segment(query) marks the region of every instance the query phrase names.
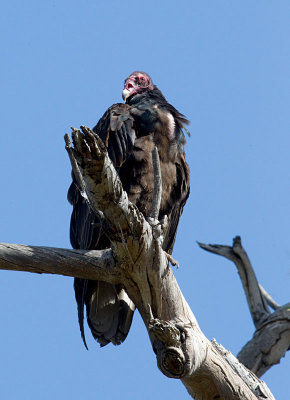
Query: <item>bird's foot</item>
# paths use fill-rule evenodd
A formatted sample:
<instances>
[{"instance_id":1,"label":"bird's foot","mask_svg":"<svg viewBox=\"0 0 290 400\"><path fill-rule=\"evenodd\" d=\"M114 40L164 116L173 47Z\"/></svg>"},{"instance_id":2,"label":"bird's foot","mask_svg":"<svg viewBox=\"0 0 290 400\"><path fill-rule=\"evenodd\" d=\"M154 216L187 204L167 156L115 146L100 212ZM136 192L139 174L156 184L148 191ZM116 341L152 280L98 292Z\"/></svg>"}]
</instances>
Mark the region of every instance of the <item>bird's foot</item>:
<instances>
[{"instance_id":1,"label":"bird's foot","mask_svg":"<svg viewBox=\"0 0 290 400\"><path fill-rule=\"evenodd\" d=\"M170 254L165 252L167 258L169 263L173 266L176 266L177 270L179 267L179 262L174 259Z\"/></svg>"}]
</instances>

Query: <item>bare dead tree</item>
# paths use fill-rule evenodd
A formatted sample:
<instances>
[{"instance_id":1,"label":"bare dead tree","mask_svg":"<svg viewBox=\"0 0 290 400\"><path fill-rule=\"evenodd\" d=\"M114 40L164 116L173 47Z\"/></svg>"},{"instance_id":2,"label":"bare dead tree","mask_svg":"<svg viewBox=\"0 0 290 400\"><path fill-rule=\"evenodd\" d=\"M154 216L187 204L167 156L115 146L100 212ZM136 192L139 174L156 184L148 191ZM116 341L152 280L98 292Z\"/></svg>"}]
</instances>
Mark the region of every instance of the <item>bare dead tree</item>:
<instances>
[{"instance_id":1,"label":"bare dead tree","mask_svg":"<svg viewBox=\"0 0 290 400\"><path fill-rule=\"evenodd\" d=\"M239 238L235 238L233 247L199 244L204 249L224 256L234 261L240 274L252 316L257 329L253 339L243 348L238 357L241 362L219 344L214 341L210 342L201 331L195 318L183 296L170 267L168 256L162 249L162 235L166 220L161 223L157 219L161 186L161 176L155 175L155 192L151 215L147 222L137 207L128 201L128 197L108 156L103 142L87 128L81 126L81 130L73 130L73 147L67 134L66 145L74 172L81 190L85 193L92 210L97 213L101 212L105 222L106 233L110 239L111 249L99 251L75 250L0 244L0 268L4 269L44 273L51 273L105 281L115 284L122 283L141 314L155 352L159 369L168 377L180 379L192 397L196 399L275 399L266 385L254 373L260 376L272 365L276 363L290 346L290 307L279 307L259 286L249 260ZM272 356L265 357L264 351L267 346ZM271 315L267 304L277 309ZM156 167L154 171L158 171L158 158L155 153Z\"/></svg>"}]
</instances>

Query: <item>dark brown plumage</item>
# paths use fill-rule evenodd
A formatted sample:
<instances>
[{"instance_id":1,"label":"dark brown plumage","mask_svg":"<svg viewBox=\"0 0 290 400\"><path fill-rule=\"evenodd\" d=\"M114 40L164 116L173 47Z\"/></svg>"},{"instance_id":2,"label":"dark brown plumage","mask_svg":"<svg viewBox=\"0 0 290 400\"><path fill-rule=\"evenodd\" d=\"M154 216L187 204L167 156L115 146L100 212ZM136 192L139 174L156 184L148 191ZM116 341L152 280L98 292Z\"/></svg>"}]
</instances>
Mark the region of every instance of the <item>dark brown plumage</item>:
<instances>
[{"instance_id":1,"label":"dark brown plumage","mask_svg":"<svg viewBox=\"0 0 290 400\"><path fill-rule=\"evenodd\" d=\"M123 97L127 104L115 104L108 109L93 130L101 137L107 147L109 156L118 172L124 188L128 194L129 200L134 203L145 216L149 216L152 202L154 182L151 151L156 144L159 153L162 177L162 196L159 219L167 215L169 221L162 249L171 254L175 240L178 223L186 201L189 195L189 169L185 159L184 148L185 140L182 128L188 123L187 119L168 103L158 88L154 86L149 76L143 72L137 71L130 75L125 81ZM124 341L129 331L135 307L122 286L114 286L104 282L92 281L75 278L74 286L78 310L79 321L82 337L86 346L83 323L84 313L84 303L86 307L88 324L95 339L103 346L109 343L118 344ZM78 249L103 249L111 245L102 230L102 222L93 214L79 190L73 176L73 181L69 189L68 198L73 207L73 211L71 219L70 236L72 247Z\"/></svg>"}]
</instances>

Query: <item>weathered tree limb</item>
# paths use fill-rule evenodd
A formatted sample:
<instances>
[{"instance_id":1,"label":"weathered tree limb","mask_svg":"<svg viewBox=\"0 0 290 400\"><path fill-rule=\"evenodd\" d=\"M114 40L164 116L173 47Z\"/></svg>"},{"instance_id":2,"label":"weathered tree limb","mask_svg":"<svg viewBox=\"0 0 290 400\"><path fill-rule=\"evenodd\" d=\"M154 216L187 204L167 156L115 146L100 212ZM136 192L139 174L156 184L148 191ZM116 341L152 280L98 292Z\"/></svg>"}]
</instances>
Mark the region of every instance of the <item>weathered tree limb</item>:
<instances>
[{"instance_id":1,"label":"weathered tree limb","mask_svg":"<svg viewBox=\"0 0 290 400\"><path fill-rule=\"evenodd\" d=\"M0 244L0 269L41 273L59 274L69 276L76 276L91 279L102 279L112 283L118 283L124 279L118 272L118 267L113 258L111 250L96 251L72 250L32 246ZM202 345L207 347L207 356L200 368L196 368L196 372L192 374L186 374L182 381L191 395L198 399L212 399L211 394L223 393L223 399L273 399L273 396L261 397L253 395L252 390L243 391L244 382L233 372L230 366L226 365L223 355L218 355L215 349L216 345L210 347L209 342L205 339ZM176 346L180 346L180 340L185 341L185 335L189 337L192 335L191 331L192 326L185 327L174 323L174 320L168 322L156 319L151 315L148 325L149 336L154 337L155 345L155 351L159 351L158 366L166 375L172 377L172 368L180 375L184 374L184 369L176 356ZM186 302L181 304L186 308L180 311L186 314L189 319L195 320ZM262 382L253 377L255 387L260 387L262 393L266 391ZM184 300L177 286L179 292L173 298L170 294L170 302L180 301L179 296ZM169 269L171 275L165 279L169 282L174 278ZM183 361L184 356L181 350L177 353ZM225 388L224 379L230 379ZM241 392L233 393L234 389ZM167 345L169 352L165 351ZM190 340L195 340L193 335ZM205 390L204 385L209 385ZM156 337L160 342L156 341Z\"/></svg>"},{"instance_id":2,"label":"weathered tree limb","mask_svg":"<svg viewBox=\"0 0 290 400\"><path fill-rule=\"evenodd\" d=\"M19 271L25 271L35 273L40 273L55 274L74 277L78 277L87 279L104 280L113 283L120 283L121 278L120 276L121 272L116 266L111 249L101 250L73 250L57 248L0 243L0 269L4 270Z\"/></svg>"},{"instance_id":3,"label":"weathered tree limb","mask_svg":"<svg viewBox=\"0 0 290 400\"><path fill-rule=\"evenodd\" d=\"M197 400L218 399L273 399L272 393L260 394L253 390L253 379L255 388L263 384L253 374L251 382L238 368L233 368L223 353L203 335L192 312L184 298L169 266L166 254L162 251L159 240L155 236L151 227L136 207L129 202L117 174L106 153L103 143L89 129L82 127L82 131L74 131L72 154L82 175L86 193L92 209L101 210L107 223L107 231L113 248L104 253L94 252L98 256L90 279L100 279L111 282L121 281L129 295L136 305L143 319L157 358L158 367L167 376L181 379L190 394ZM0 263L0 267L9 265L23 270L26 262L28 271L56 273L55 263L48 260L57 252L59 273L64 274L66 268L77 277L88 278L89 273L86 266L77 267L75 259L73 269L69 268L66 257L61 257L57 249L46 250L41 259L45 268L38 262L32 260L36 248L32 248L30 258L25 253L22 260L18 249L14 250ZM104 254L110 259L103 269L99 263ZM92 256L92 252L84 252L84 258ZM80 252L73 249L72 253L80 257Z\"/></svg>"},{"instance_id":4,"label":"weathered tree limb","mask_svg":"<svg viewBox=\"0 0 290 400\"><path fill-rule=\"evenodd\" d=\"M250 388L254 394L258 397L263 397L267 398L267 397L271 398L271 393L268 388L262 380L258 386L256 378L252 371L245 367L242 363L238 362L237 358L235 357L220 344L218 344L213 338L212 342L213 346L222 354L223 354L225 358L229 364L233 369L243 380L247 381Z\"/></svg>"},{"instance_id":5,"label":"weathered tree limb","mask_svg":"<svg viewBox=\"0 0 290 400\"><path fill-rule=\"evenodd\" d=\"M259 377L263 375L266 371L274 365L279 363L281 358L285 356L286 351L290 349L290 304L280 308L273 312L260 328L256 330L252 338L241 350L237 356L238 359Z\"/></svg>"},{"instance_id":6,"label":"weathered tree limb","mask_svg":"<svg viewBox=\"0 0 290 400\"><path fill-rule=\"evenodd\" d=\"M76 161L84 182L86 192L90 206L95 213L99 213L100 209L104 214L105 218L110 228L106 233L111 237L113 242L120 241L120 229L125 237L129 234L137 237L143 232L145 223L150 233L151 231L142 214L137 207L128 201L127 193L123 190L121 182L110 159L107 155L106 149L101 139L96 136L89 128L81 127L82 131L74 129L72 133L73 143L73 155ZM137 219L134 225L135 232L131 232L132 227L130 222L131 214Z\"/></svg>"},{"instance_id":7,"label":"weathered tree limb","mask_svg":"<svg viewBox=\"0 0 290 400\"><path fill-rule=\"evenodd\" d=\"M234 262L238 270L248 302L251 314L256 327L256 330L252 339L242 348L237 357L242 363L259 377L263 375L270 367L280 362L280 359L285 356L286 351L290 349L290 305L280 306L271 297L258 283L252 266L246 252L242 246L241 242L241 238L238 236L233 239L233 246L216 245L198 243L200 247L207 251L223 256ZM267 302L275 311L271 314L266 304Z\"/></svg>"},{"instance_id":8,"label":"weathered tree limb","mask_svg":"<svg viewBox=\"0 0 290 400\"><path fill-rule=\"evenodd\" d=\"M252 266L246 253L241 244L241 238L237 235L233 240L233 246L215 245L209 244L209 245L198 243L201 248L205 250L225 257L234 262L237 268L247 300L254 324L258 328L268 316L270 312L266 302L262 294Z\"/></svg>"},{"instance_id":9,"label":"weathered tree limb","mask_svg":"<svg viewBox=\"0 0 290 400\"><path fill-rule=\"evenodd\" d=\"M70 160L73 172L76 178L79 188L81 192L82 196L86 197L86 189L84 180L74 155L73 149L70 138L68 134L65 134L64 138L66 145L65 144L65 149L67 150ZM76 128L71 128L73 133L78 130L74 129Z\"/></svg>"},{"instance_id":10,"label":"weathered tree limb","mask_svg":"<svg viewBox=\"0 0 290 400\"><path fill-rule=\"evenodd\" d=\"M262 294L269 307L270 307L274 310L275 310L282 306L281 305L277 303L263 287L259 284L259 287Z\"/></svg>"}]
</instances>

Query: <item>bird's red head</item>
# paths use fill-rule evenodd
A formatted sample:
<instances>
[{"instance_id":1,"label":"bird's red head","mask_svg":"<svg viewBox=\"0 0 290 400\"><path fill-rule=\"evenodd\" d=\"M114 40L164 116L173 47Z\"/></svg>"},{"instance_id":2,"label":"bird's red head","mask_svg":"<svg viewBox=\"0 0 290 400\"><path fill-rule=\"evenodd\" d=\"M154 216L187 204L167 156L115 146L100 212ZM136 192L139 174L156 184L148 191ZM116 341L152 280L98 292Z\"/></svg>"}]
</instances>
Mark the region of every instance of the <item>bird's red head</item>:
<instances>
[{"instance_id":1,"label":"bird's red head","mask_svg":"<svg viewBox=\"0 0 290 400\"><path fill-rule=\"evenodd\" d=\"M144 72L139 71L135 71L125 80L124 84L124 88L122 94L122 96L125 102L129 97L130 97L136 94L144 92L149 90L153 90L154 86L152 81L149 75Z\"/></svg>"}]
</instances>

